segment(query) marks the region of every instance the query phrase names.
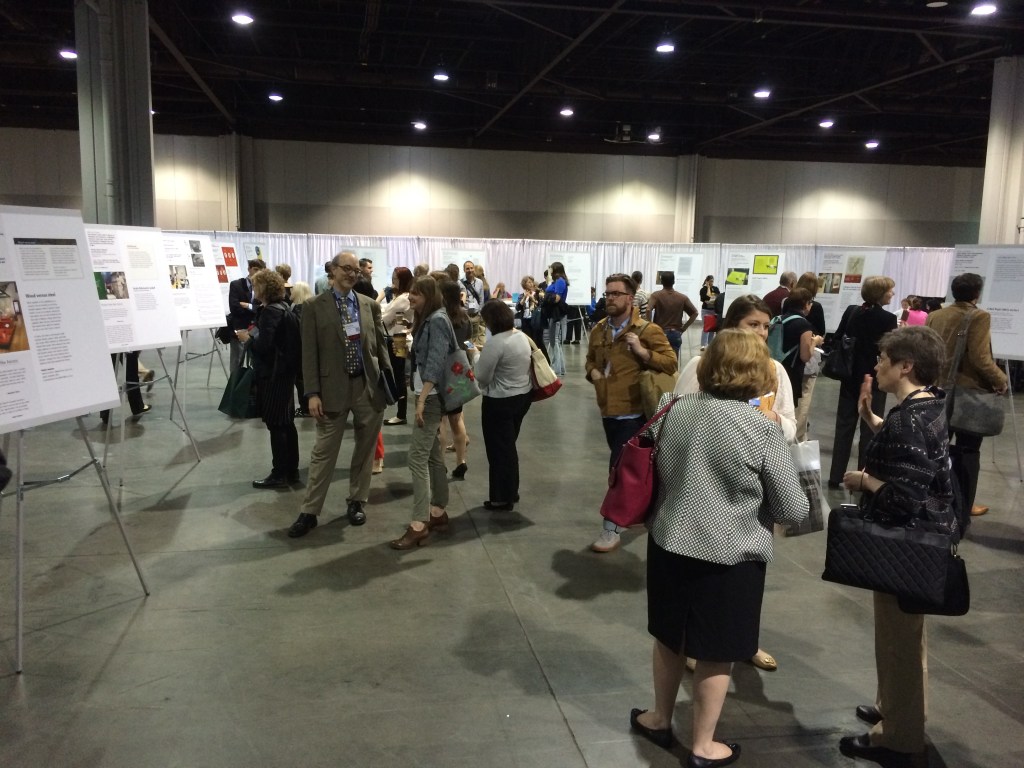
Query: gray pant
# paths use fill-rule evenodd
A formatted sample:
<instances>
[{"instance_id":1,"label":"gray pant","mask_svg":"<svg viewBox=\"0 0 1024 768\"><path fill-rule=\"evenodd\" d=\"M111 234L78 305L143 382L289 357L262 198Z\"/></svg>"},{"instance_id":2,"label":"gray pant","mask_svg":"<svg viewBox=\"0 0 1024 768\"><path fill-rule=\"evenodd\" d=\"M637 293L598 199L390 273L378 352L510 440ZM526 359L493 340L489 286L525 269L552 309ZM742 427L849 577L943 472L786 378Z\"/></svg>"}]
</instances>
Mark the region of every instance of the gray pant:
<instances>
[{"instance_id":1,"label":"gray pant","mask_svg":"<svg viewBox=\"0 0 1024 768\"><path fill-rule=\"evenodd\" d=\"M408 467L412 476L413 490L413 520L427 520L431 504L444 509L447 505L449 498L448 482L443 450L438 432L443 414L439 397L435 396L426 397L424 409L424 427L419 427L412 418L412 438L408 452Z\"/></svg>"}]
</instances>

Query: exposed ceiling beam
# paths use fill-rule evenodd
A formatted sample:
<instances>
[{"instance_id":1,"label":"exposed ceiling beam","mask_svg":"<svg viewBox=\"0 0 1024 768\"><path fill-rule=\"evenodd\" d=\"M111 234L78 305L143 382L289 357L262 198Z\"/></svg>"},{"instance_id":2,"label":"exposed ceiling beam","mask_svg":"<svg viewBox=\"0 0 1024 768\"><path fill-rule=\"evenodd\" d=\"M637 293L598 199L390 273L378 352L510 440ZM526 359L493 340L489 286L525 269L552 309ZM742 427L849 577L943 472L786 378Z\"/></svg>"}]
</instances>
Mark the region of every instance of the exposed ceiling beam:
<instances>
[{"instance_id":1,"label":"exposed ceiling beam","mask_svg":"<svg viewBox=\"0 0 1024 768\"><path fill-rule=\"evenodd\" d=\"M212 90L170 38L151 16L149 22L150 31L158 38L172 56L224 116L233 128L236 124L236 119L227 109Z\"/></svg>"}]
</instances>

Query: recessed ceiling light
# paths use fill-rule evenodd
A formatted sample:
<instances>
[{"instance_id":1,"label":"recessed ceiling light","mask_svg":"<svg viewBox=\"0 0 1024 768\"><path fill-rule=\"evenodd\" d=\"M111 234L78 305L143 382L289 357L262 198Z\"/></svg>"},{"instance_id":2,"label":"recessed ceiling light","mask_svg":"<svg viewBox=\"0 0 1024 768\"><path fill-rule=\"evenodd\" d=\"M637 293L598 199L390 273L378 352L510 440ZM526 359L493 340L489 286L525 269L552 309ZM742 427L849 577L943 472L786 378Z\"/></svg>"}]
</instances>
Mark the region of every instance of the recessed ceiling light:
<instances>
[{"instance_id":1,"label":"recessed ceiling light","mask_svg":"<svg viewBox=\"0 0 1024 768\"><path fill-rule=\"evenodd\" d=\"M74 60L78 58L77 52L71 49L62 49L59 53L62 59L69 60Z\"/></svg>"},{"instance_id":2,"label":"recessed ceiling light","mask_svg":"<svg viewBox=\"0 0 1024 768\"><path fill-rule=\"evenodd\" d=\"M449 80L449 76L444 69L438 69L433 76L433 80L441 82L446 82Z\"/></svg>"},{"instance_id":3,"label":"recessed ceiling light","mask_svg":"<svg viewBox=\"0 0 1024 768\"><path fill-rule=\"evenodd\" d=\"M242 12L240 11L232 15L231 19L237 24L244 26L254 23L254 18L246 12Z\"/></svg>"},{"instance_id":4,"label":"recessed ceiling light","mask_svg":"<svg viewBox=\"0 0 1024 768\"><path fill-rule=\"evenodd\" d=\"M426 122L420 121L412 121L412 125L414 129L422 131L422 130L426 130L427 126Z\"/></svg>"},{"instance_id":5,"label":"recessed ceiling light","mask_svg":"<svg viewBox=\"0 0 1024 768\"><path fill-rule=\"evenodd\" d=\"M650 132L647 137L650 142L656 143L661 140L661 130L659 126Z\"/></svg>"},{"instance_id":6,"label":"recessed ceiling light","mask_svg":"<svg viewBox=\"0 0 1024 768\"><path fill-rule=\"evenodd\" d=\"M668 39L663 39L656 47L656 52L664 54L671 53L675 51L675 47L673 42Z\"/></svg>"},{"instance_id":7,"label":"recessed ceiling light","mask_svg":"<svg viewBox=\"0 0 1024 768\"><path fill-rule=\"evenodd\" d=\"M271 101L275 102L279 102L283 101L283 96L277 93L271 93L268 97Z\"/></svg>"},{"instance_id":8,"label":"recessed ceiling light","mask_svg":"<svg viewBox=\"0 0 1024 768\"><path fill-rule=\"evenodd\" d=\"M995 3L980 3L971 10L971 16L987 16L996 13L998 9Z\"/></svg>"},{"instance_id":9,"label":"recessed ceiling light","mask_svg":"<svg viewBox=\"0 0 1024 768\"><path fill-rule=\"evenodd\" d=\"M565 117L570 117L574 115L574 111L571 107L567 106L560 109L560 114Z\"/></svg>"},{"instance_id":10,"label":"recessed ceiling light","mask_svg":"<svg viewBox=\"0 0 1024 768\"><path fill-rule=\"evenodd\" d=\"M151 116L154 116L156 113L156 111L152 109L150 111Z\"/></svg>"},{"instance_id":11,"label":"recessed ceiling light","mask_svg":"<svg viewBox=\"0 0 1024 768\"><path fill-rule=\"evenodd\" d=\"M880 142L876 140L870 140L865 143L865 147L872 150L878 148Z\"/></svg>"},{"instance_id":12,"label":"recessed ceiling light","mask_svg":"<svg viewBox=\"0 0 1024 768\"><path fill-rule=\"evenodd\" d=\"M945 7L949 4L944 0L934 0L931 2L927 2L925 7L934 8L940 8Z\"/></svg>"},{"instance_id":13,"label":"recessed ceiling light","mask_svg":"<svg viewBox=\"0 0 1024 768\"><path fill-rule=\"evenodd\" d=\"M825 119L819 122L819 126L827 129L833 127L834 121L830 119Z\"/></svg>"},{"instance_id":14,"label":"recessed ceiling light","mask_svg":"<svg viewBox=\"0 0 1024 768\"><path fill-rule=\"evenodd\" d=\"M771 94L771 90L768 88L761 88L753 93L754 97L761 99L765 99L769 98Z\"/></svg>"}]
</instances>

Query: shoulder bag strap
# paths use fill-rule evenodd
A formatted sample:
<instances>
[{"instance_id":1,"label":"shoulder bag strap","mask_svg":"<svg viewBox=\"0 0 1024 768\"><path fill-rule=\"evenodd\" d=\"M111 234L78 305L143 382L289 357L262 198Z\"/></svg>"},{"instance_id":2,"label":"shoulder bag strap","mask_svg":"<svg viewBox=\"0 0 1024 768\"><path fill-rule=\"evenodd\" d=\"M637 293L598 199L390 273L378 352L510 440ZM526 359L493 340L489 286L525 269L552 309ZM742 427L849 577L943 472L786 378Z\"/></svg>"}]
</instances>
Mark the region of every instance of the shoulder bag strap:
<instances>
[{"instance_id":1,"label":"shoulder bag strap","mask_svg":"<svg viewBox=\"0 0 1024 768\"><path fill-rule=\"evenodd\" d=\"M966 335L971 320L976 310L972 310L967 312L957 334L957 342L955 351L952 359L946 384L947 391L951 390L955 384L957 373L959 372L966 346Z\"/></svg>"}]
</instances>

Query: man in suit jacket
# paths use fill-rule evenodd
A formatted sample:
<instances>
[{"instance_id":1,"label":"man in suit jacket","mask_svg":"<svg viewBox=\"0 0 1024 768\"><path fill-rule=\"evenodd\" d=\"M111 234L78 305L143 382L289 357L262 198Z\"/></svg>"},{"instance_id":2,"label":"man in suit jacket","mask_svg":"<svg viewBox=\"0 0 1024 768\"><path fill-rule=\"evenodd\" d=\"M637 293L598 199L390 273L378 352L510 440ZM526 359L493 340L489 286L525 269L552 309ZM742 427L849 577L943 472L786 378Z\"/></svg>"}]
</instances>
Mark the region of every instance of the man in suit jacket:
<instances>
[{"instance_id":1,"label":"man in suit jacket","mask_svg":"<svg viewBox=\"0 0 1024 768\"><path fill-rule=\"evenodd\" d=\"M351 457L347 515L351 525L361 525L367 520L362 505L367 501L375 446L381 429L386 399L380 383L381 371L391 369L379 304L352 290L360 272L355 254L344 251L335 256L331 270L332 289L304 303L301 326L303 381L310 414L316 419L316 440L310 459L308 487L299 516L287 532L292 539L303 536L315 527L330 485L349 414L353 417L355 441Z\"/></svg>"},{"instance_id":2,"label":"man in suit jacket","mask_svg":"<svg viewBox=\"0 0 1024 768\"><path fill-rule=\"evenodd\" d=\"M782 311L782 305L796 283L797 279L797 275L793 272L787 271L780 276L779 286L763 296L764 302L768 305L772 312L773 317L781 315Z\"/></svg>"},{"instance_id":3,"label":"man in suit jacket","mask_svg":"<svg viewBox=\"0 0 1024 768\"><path fill-rule=\"evenodd\" d=\"M245 330L255 323L257 310L260 306L253 293L251 278L257 272L267 267L261 259L250 259L248 263L248 276L232 281L229 285L229 309L228 322L232 331ZM230 372L233 373L240 366L243 354L243 346L236 336L230 341Z\"/></svg>"}]
</instances>

